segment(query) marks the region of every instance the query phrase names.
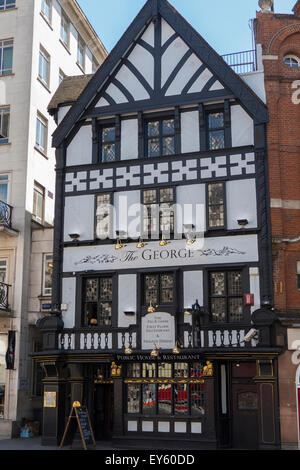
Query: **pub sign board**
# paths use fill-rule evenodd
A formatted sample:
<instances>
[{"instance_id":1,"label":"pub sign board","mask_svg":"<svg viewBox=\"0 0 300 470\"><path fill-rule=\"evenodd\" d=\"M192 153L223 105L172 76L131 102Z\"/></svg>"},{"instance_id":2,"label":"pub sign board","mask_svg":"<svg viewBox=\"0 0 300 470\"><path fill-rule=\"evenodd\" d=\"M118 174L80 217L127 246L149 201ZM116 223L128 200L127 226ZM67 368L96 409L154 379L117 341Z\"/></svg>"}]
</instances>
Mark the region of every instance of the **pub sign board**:
<instances>
[{"instance_id":1,"label":"pub sign board","mask_svg":"<svg viewBox=\"0 0 300 470\"><path fill-rule=\"evenodd\" d=\"M66 426L59 448L61 448L65 445L72 445L75 435L77 428L79 428L81 438L84 449L88 451L88 446L95 447L96 443L95 442L94 436L88 412L86 406L81 406L79 402L74 402Z\"/></svg>"}]
</instances>

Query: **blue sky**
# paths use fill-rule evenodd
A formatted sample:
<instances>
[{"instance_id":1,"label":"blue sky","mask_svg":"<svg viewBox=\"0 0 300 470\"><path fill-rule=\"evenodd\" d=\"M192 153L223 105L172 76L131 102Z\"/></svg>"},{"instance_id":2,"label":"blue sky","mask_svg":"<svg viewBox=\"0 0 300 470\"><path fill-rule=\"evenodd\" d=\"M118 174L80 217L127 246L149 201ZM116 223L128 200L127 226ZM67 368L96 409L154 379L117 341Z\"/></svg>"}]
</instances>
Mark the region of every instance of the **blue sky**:
<instances>
[{"instance_id":1,"label":"blue sky","mask_svg":"<svg viewBox=\"0 0 300 470\"><path fill-rule=\"evenodd\" d=\"M170 0L170 2L219 54L223 54L245 50L252 48L252 38L250 29L248 25L250 19L254 18L258 9L258 0ZM77 0L83 10L108 51L110 51L146 2L145 0ZM275 0L275 13L290 13L297 0Z\"/></svg>"}]
</instances>

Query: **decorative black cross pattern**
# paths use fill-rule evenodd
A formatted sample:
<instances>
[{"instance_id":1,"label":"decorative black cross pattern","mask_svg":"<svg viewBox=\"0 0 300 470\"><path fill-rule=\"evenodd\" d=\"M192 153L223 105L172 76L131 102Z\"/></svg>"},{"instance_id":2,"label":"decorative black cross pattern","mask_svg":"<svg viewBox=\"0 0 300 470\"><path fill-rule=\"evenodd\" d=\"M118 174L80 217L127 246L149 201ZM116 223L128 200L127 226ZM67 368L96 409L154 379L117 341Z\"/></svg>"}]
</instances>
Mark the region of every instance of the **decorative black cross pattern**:
<instances>
[{"instance_id":1,"label":"decorative black cross pattern","mask_svg":"<svg viewBox=\"0 0 300 470\"><path fill-rule=\"evenodd\" d=\"M180 183L194 183L219 178L231 178L255 175L255 154L251 153L205 157L197 157L147 163L137 163L115 167L103 168L67 173L65 180L65 190L66 194L83 193L88 191L97 192L116 190L124 188L131 188L144 187L156 185L166 185Z\"/></svg>"}]
</instances>

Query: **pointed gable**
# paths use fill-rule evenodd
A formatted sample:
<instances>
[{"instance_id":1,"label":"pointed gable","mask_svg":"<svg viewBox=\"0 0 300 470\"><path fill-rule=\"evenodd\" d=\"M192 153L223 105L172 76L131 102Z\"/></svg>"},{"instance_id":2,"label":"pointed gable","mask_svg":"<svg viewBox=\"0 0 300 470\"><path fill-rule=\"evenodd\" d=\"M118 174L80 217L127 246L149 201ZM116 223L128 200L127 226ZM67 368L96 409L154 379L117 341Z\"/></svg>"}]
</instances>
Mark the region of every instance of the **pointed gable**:
<instances>
[{"instance_id":1,"label":"pointed gable","mask_svg":"<svg viewBox=\"0 0 300 470\"><path fill-rule=\"evenodd\" d=\"M56 147L69 132L75 122L84 115L92 115L133 111L139 108L161 107L219 99L238 98L246 110L258 122L267 122L268 114L265 106L254 93L242 80L206 42L181 16L166 0L149 0L130 26L88 85L77 102L71 109L53 136L53 143Z\"/></svg>"}]
</instances>

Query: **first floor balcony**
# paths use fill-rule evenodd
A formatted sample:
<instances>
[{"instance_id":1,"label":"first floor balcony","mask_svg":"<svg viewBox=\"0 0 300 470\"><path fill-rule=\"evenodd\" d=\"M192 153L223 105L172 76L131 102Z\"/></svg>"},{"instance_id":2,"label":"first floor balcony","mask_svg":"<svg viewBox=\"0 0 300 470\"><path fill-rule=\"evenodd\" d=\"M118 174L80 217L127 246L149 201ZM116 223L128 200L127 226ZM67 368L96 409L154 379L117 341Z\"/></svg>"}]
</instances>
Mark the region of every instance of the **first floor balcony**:
<instances>
[{"instance_id":1,"label":"first floor balcony","mask_svg":"<svg viewBox=\"0 0 300 470\"><path fill-rule=\"evenodd\" d=\"M9 304L9 290L11 286L5 283L1 282L0 283L0 311L4 311L8 312L10 311Z\"/></svg>"},{"instance_id":2,"label":"first floor balcony","mask_svg":"<svg viewBox=\"0 0 300 470\"><path fill-rule=\"evenodd\" d=\"M12 227L12 217L13 207L5 202L1 200L0 201L0 232L2 232L10 236L17 236L18 232L14 229Z\"/></svg>"}]
</instances>

